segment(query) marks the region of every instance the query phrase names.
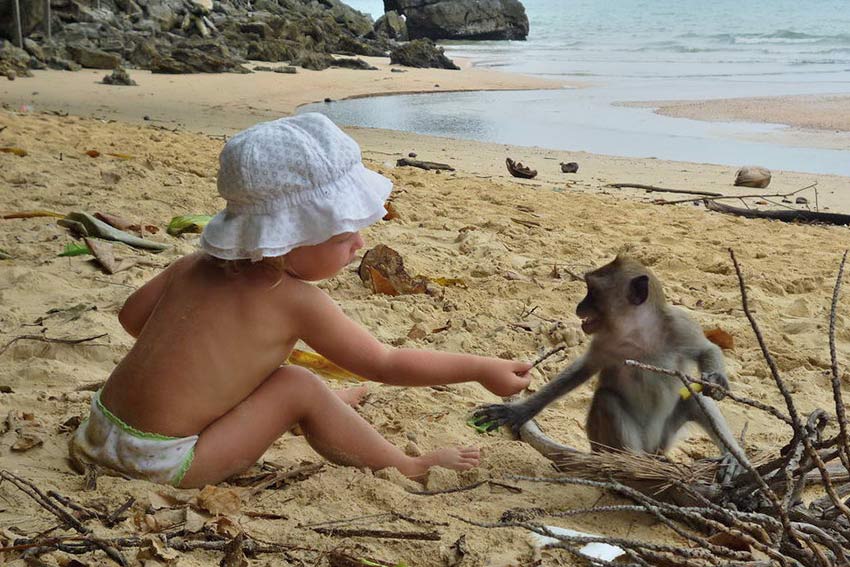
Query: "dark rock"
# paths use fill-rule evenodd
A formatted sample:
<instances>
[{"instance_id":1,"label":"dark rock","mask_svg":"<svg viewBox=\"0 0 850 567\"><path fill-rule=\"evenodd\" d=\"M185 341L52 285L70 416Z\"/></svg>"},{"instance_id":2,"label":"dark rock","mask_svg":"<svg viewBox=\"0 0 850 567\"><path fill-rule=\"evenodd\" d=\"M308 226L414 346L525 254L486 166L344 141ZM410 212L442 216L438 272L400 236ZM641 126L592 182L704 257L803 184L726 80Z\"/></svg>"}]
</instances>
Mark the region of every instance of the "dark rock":
<instances>
[{"instance_id":1,"label":"dark rock","mask_svg":"<svg viewBox=\"0 0 850 567\"><path fill-rule=\"evenodd\" d=\"M809 202L807 198L805 197L798 197L795 199L795 203L797 204L808 205Z\"/></svg>"},{"instance_id":2,"label":"dark rock","mask_svg":"<svg viewBox=\"0 0 850 567\"><path fill-rule=\"evenodd\" d=\"M306 69L317 70L323 70L328 68L335 64L335 59L330 55L325 53L303 52L291 63Z\"/></svg>"},{"instance_id":3,"label":"dark rock","mask_svg":"<svg viewBox=\"0 0 850 567\"><path fill-rule=\"evenodd\" d=\"M99 49L89 47L82 45L70 45L66 47L72 59L83 67L87 68L104 69L113 69L120 66L121 62L121 57L111 53L108 53Z\"/></svg>"},{"instance_id":4,"label":"dark rock","mask_svg":"<svg viewBox=\"0 0 850 567\"><path fill-rule=\"evenodd\" d=\"M273 41L264 41L250 42L247 47L245 58L252 60L273 62L284 61L291 61L295 56L295 51L288 43L281 41Z\"/></svg>"},{"instance_id":5,"label":"dark rock","mask_svg":"<svg viewBox=\"0 0 850 567\"><path fill-rule=\"evenodd\" d=\"M297 72L297 68L293 66L282 66L280 67L274 68L273 71L277 73L290 74L296 74Z\"/></svg>"},{"instance_id":6,"label":"dark rock","mask_svg":"<svg viewBox=\"0 0 850 567\"><path fill-rule=\"evenodd\" d=\"M79 71L82 67L77 63L60 57L50 56L47 60L47 66L52 69L70 71Z\"/></svg>"},{"instance_id":7,"label":"dark rock","mask_svg":"<svg viewBox=\"0 0 850 567\"><path fill-rule=\"evenodd\" d=\"M560 165L561 171L564 173L577 173L579 168L578 164L575 162L561 162Z\"/></svg>"},{"instance_id":8,"label":"dark rock","mask_svg":"<svg viewBox=\"0 0 850 567\"><path fill-rule=\"evenodd\" d=\"M523 40L528 36L529 25L524 6L519 0L384 0L385 12L395 11L406 16L406 26L410 38L489 40Z\"/></svg>"},{"instance_id":9,"label":"dark rock","mask_svg":"<svg viewBox=\"0 0 850 567\"><path fill-rule=\"evenodd\" d=\"M138 84L133 80L131 79L129 74L123 67L116 67L111 74L105 76L102 80L103 84L126 86L135 86Z\"/></svg>"},{"instance_id":10,"label":"dark rock","mask_svg":"<svg viewBox=\"0 0 850 567\"><path fill-rule=\"evenodd\" d=\"M15 77L28 77L32 75L29 69L30 55L25 51L17 47L10 42L0 39L0 75L8 77L12 75Z\"/></svg>"},{"instance_id":11,"label":"dark rock","mask_svg":"<svg viewBox=\"0 0 850 567\"><path fill-rule=\"evenodd\" d=\"M459 68L453 61L446 57L442 48L438 47L429 39L417 39L400 45L391 51L390 56L390 62L394 64L398 64L406 66L422 68L441 68L458 70Z\"/></svg>"},{"instance_id":12,"label":"dark rock","mask_svg":"<svg viewBox=\"0 0 850 567\"><path fill-rule=\"evenodd\" d=\"M405 41L409 40L406 22L400 16L395 10L389 10L375 22L374 27L376 34L392 39L400 41Z\"/></svg>"},{"instance_id":13,"label":"dark rock","mask_svg":"<svg viewBox=\"0 0 850 567\"><path fill-rule=\"evenodd\" d=\"M403 69L395 68L391 68L391 72L394 73L406 73L407 71Z\"/></svg>"},{"instance_id":14,"label":"dark rock","mask_svg":"<svg viewBox=\"0 0 850 567\"><path fill-rule=\"evenodd\" d=\"M408 157L412 158L416 158L417 156L416 152L409 152Z\"/></svg>"},{"instance_id":15,"label":"dark rock","mask_svg":"<svg viewBox=\"0 0 850 567\"><path fill-rule=\"evenodd\" d=\"M35 0L20 0L22 36L27 36L43 23L44 17L44 2ZM5 38L17 42L16 20L14 16L14 4L13 0L0 0L0 38Z\"/></svg>"},{"instance_id":16,"label":"dark rock","mask_svg":"<svg viewBox=\"0 0 850 567\"><path fill-rule=\"evenodd\" d=\"M333 99L329 98L325 98L324 101L325 103L329 103L333 102Z\"/></svg>"},{"instance_id":17,"label":"dark rock","mask_svg":"<svg viewBox=\"0 0 850 567\"><path fill-rule=\"evenodd\" d=\"M346 68L358 70L378 70L378 68L359 58L335 58L333 65L335 67Z\"/></svg>"},{"instance_id":18,"label":"dark rock","mask_svg":"<svg viewBox=\"0 0 850 567\"><path fill-rule=\"evenodd\" d=\"M150 69L154 73L179 74L200 72L205 73L219 73L223 72L250 73L248 69L242 66L243 61L239 58L234 56L223 42L215 40L191 39L181 43L168 54L155 56L152 60Z\"/></svg>"},{"instance_id":19,"label":"dark rock","mask_svg":"<svg viewBox=\"0 0 850 567\"><path fill-rule=\"evenodd\" d=\"M258 21L254 21L240 24L240 31L244 34L252 34L256 35L261 39L266 39L274 36L274 33L271 27L266 22Z\"/></svg>"},{"instance_id":20,"label":"dark rock","mask_svg":"<svg viewBox=\"0 0 850 567\"><path fill-rule=\"evenodd\" d=\"M333 51L342 54L348 54L377 57L385 57L387 54L387 50L375 45L371 45L365 42L347 35L343 35L338 38Z\"/></svg>"},{"instance_id":21,"label":"dark rock","mask_svg":"<svg viewBox=\"0 0 850 567\"><path fill-rule=\"evenodd\" d=\"M24 38L24 49L33 57L37 59L42 61L45 59L45 55L44 51L39 44L30 38Z\"/></svg>"}]
</instances>

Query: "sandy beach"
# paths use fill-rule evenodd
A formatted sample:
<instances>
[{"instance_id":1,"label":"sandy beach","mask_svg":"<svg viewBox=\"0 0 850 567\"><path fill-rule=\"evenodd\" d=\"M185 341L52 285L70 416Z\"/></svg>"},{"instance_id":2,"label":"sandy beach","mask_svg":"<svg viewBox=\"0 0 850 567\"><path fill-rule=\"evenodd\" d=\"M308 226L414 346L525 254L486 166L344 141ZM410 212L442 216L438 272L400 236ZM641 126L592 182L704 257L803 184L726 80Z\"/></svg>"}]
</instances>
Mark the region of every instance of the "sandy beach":
<instances>
[{"instance_id":1,"label":"sandy beach","mask_svg":"<svg viewBox=\"0 0 850 567\"><path fill-rule=\"evenodd\" d=\"M531 565L540 555L523 529L480 529L462 521L496 522L507 509L534 508L557 511L594 505L602 494L597 490L514 481L510 475L548 476L553 472L547 460L505 432L481 435L464 424L470 409L497 399L475 384L413 390L370 384L370 396L360 413L393 442L412 451L472 442L483 447L482 467L466 473L434 471L426 488L439 490L493 477L517 489L487 483L468 491L428 496L410 494L418 488L393 471L373 473L326 464L318 473L279 489L241 493L241 504L214 518L199 512L164 513L162 493L190 499L198 493L100 475L95 492L68 466L66 444L74 423L87 412L92 386L104 380L133 343L115 317L127 296L174 259L195 249L198 235L167 236L163 228L174 214L213 213L223 206L215 191L216 160L225 135L260 120L291 113L302 103L384 92L488 88L558 88L562 85L511 75L472 70L391 72L383 59L377 72L334 70L296 74L159 76L133 71L139 87L109 87L95 83L105 72L36 72L34 78L0 83L0 147L21 147L27 154L0 153L0 213L31 210L109 212L161 228L152 238L171 247L157 256L117 245L115 254L143 262L115 275L106 275L86 257L56 257L73 238L51 218L0 220L0 248L12 257L0 263L0 420L11 414L13 426L0 435L0 466L91 507L112 510L134 496L125 520L105 532L110 537L143 535L192 526L231 536L237 528L261 540L293 545L292 555L310 565L340 546L354 556L413 566L451 565L459 546L465 550L464 565ZM585 290L573 276L626 252L639 258L662 279L669 301L688 310L706 329L720 327L734 336L735 348L724 352L734 388L741 394L779 407L782 403L741 307L737 281L726 248L733 247L742 261L755 314L802 414L831 407L827 329L832 287L848 237L847 227L794 225L720 215L692 205L661 205L652 201L675 196L609 188L607 184L625 182L740 194L754 191L731 186L737 167L625 158L460 141L352 127L368 166L392 178L398 218L366 230L367 249L382 242L400 251L411 274L462 279L466 287L443 287L435 295L374 296L351 270L320 284L347 312L387 344L530 359L562 342L569 348L534 371L536 389L587 346L573 309ZM606 535L691 545L646 516L618 513L546 519L546 523ZM0 542L35 534L55 526L55 519L7 482L0 485ZM770 417L724 400L721 405L736 435L746 428L747 452L775 451L791 438L786 427ZM540 418L541 426L557 440L585 450L583 424L592 389L586 385L550 407ZM770 192L790 191L817 182L819 208L850 213L846 177L775 171ZM390 512L408 517L371 516L349 525L398 531L437 531L439 541L339 537L315 532L314 524ZM266 467L286 470L321 461L300 436L286 434L265 454ZM679 445L671 457L684 460L717 454L707 437L697 433ZM395 160L413 151L421 159L452 163L457 171L441 172L395 167ZM839 361L850 355L848 302L841 298L836 332ZM504 169L506 155L534 165L542 173L532 181L514 180ZM179 552L170 565L218 565L220 552ZM760 104L763 120L776 121L787 102L770 100ZM544 551L542 565L575 565L565 552ZM23 336L75 339L104 335L77 345L40 342ZM578 175L561 174L559 161L578 161ZM284 556L267 554L251 565L280 565ZM57 551L42 558L64 566L72 556ZM0 559L18 567L26 564L11 551ZM102 553L81 558L100 565ZM20 444L25 433L39 441ZM809 104L836 104L821 98Z\"/></svg>"}]
</instances>

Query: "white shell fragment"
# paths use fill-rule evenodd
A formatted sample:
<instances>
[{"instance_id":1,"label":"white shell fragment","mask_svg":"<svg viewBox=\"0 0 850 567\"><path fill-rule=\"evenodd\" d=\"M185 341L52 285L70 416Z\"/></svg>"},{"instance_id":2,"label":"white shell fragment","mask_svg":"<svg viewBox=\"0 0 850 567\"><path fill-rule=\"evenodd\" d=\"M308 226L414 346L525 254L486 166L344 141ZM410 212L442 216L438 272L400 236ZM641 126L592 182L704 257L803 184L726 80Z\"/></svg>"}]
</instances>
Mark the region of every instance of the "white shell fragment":
<instances>
[{"instance_id":1,"label":"white shell fragment","mask_svg":"<svg viewBox=\"0 0 850 567\"><path fill-rule=\"evenodd\" d=\"M604 543L593 542L586 544L579 549L580 553L590 558L606 561L612 561L625 553L622 548ZM597 534L592 534L555 526L546 526L547 529L556 534L565 536L580 537L604 537ZM557 539L545 536L535 533L531 533L532 544L536 549L540 549L548 545L560 543Z\"/></svg>"}]
</instances>

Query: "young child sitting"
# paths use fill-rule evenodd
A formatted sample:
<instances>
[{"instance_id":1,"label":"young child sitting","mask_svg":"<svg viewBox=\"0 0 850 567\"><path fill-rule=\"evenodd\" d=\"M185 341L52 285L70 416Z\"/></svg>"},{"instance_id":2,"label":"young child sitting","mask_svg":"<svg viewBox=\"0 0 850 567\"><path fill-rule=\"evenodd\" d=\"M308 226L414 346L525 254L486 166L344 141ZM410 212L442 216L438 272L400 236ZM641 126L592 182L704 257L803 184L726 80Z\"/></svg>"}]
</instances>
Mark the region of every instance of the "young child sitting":
<instances>
[{"instance_id":1,"label":"young child sitting","mask_svg":"<svg viewBox=\"0 0 850 567\"><path fill-rule=\"evenodd\" d=\"M201 238L201 251L178 260L131 295L118 315L122 326L138 340L93 399L90 417L79 427L70 444L72 460L104 466L127 476L191 488L216 483L249 469L278 437L299 424L312 448L334 463L379 469L393 467L412 478L423 478L431 465L463 470L479 464L477 448L445 448L410 458L386 440L350 407L363 395L363 388L334 393L314 373L284 363L299 338L330 360L356 374L388 385L421 386L477 381L496 395L509 396L528 386L530 364L477 356L385 347L345 314L322 290L306 282L332 277L350 263L364 243L358 231L381 219L392 182L362 166L359 145L321 114L306 114L256 125L232 137L221 152L218 189L228 206L208 224Z\"/></svg>"}]
</instances>

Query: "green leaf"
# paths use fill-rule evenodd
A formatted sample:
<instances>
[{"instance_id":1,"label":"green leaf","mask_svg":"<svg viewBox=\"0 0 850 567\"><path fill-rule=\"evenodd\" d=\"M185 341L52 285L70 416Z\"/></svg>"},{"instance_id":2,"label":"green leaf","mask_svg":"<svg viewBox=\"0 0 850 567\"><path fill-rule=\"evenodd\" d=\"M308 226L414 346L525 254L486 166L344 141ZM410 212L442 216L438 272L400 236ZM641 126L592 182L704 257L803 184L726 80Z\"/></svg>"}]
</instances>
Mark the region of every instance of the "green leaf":
<instances>
[{"instance_id":1,"label":"green leaf","mask_svg":"<svg viewBox=\"0 0 850 567\"><path fill-rule=\"evenodd\" d=\"M466 424L476 430L477 432L482 434L491 432L488 430L494 423L489 421L478 423L474 417L470 417L466 422Z\"/></svg>"},{"instance_id":2,"label":"green leaf","mask_svg":"<svg viewBox=\"0 0 850 567\"><path fill-rule=\"evenodd\" d=\"M167 227L167 233L172 236L178 236L184 233L201 233L212 217L208 215L180 215L172 218Z\"/></svg>"},{"instance_id":3,"label":"green leaf","mask_svg":"<svg viewBox=\"0 0 850 567\"><path fill-rule=\"evenodd\" d=\"M79 256L80 255L92 254L91 250L84 244L68 243L65 247L62 253L58 254L58 256L63 257Z\"/></svg>"},{"instance_id":4,"label":"green leaf","mask_svg":"<svg viewBox=\"0 0 850 567\"><path fill-rule=\"evenodd\" d=\"M13 259L12 255L8 253L8 252L2 249L0 249L0 260L6 260Z\"/></svg>"}]
</instances>

